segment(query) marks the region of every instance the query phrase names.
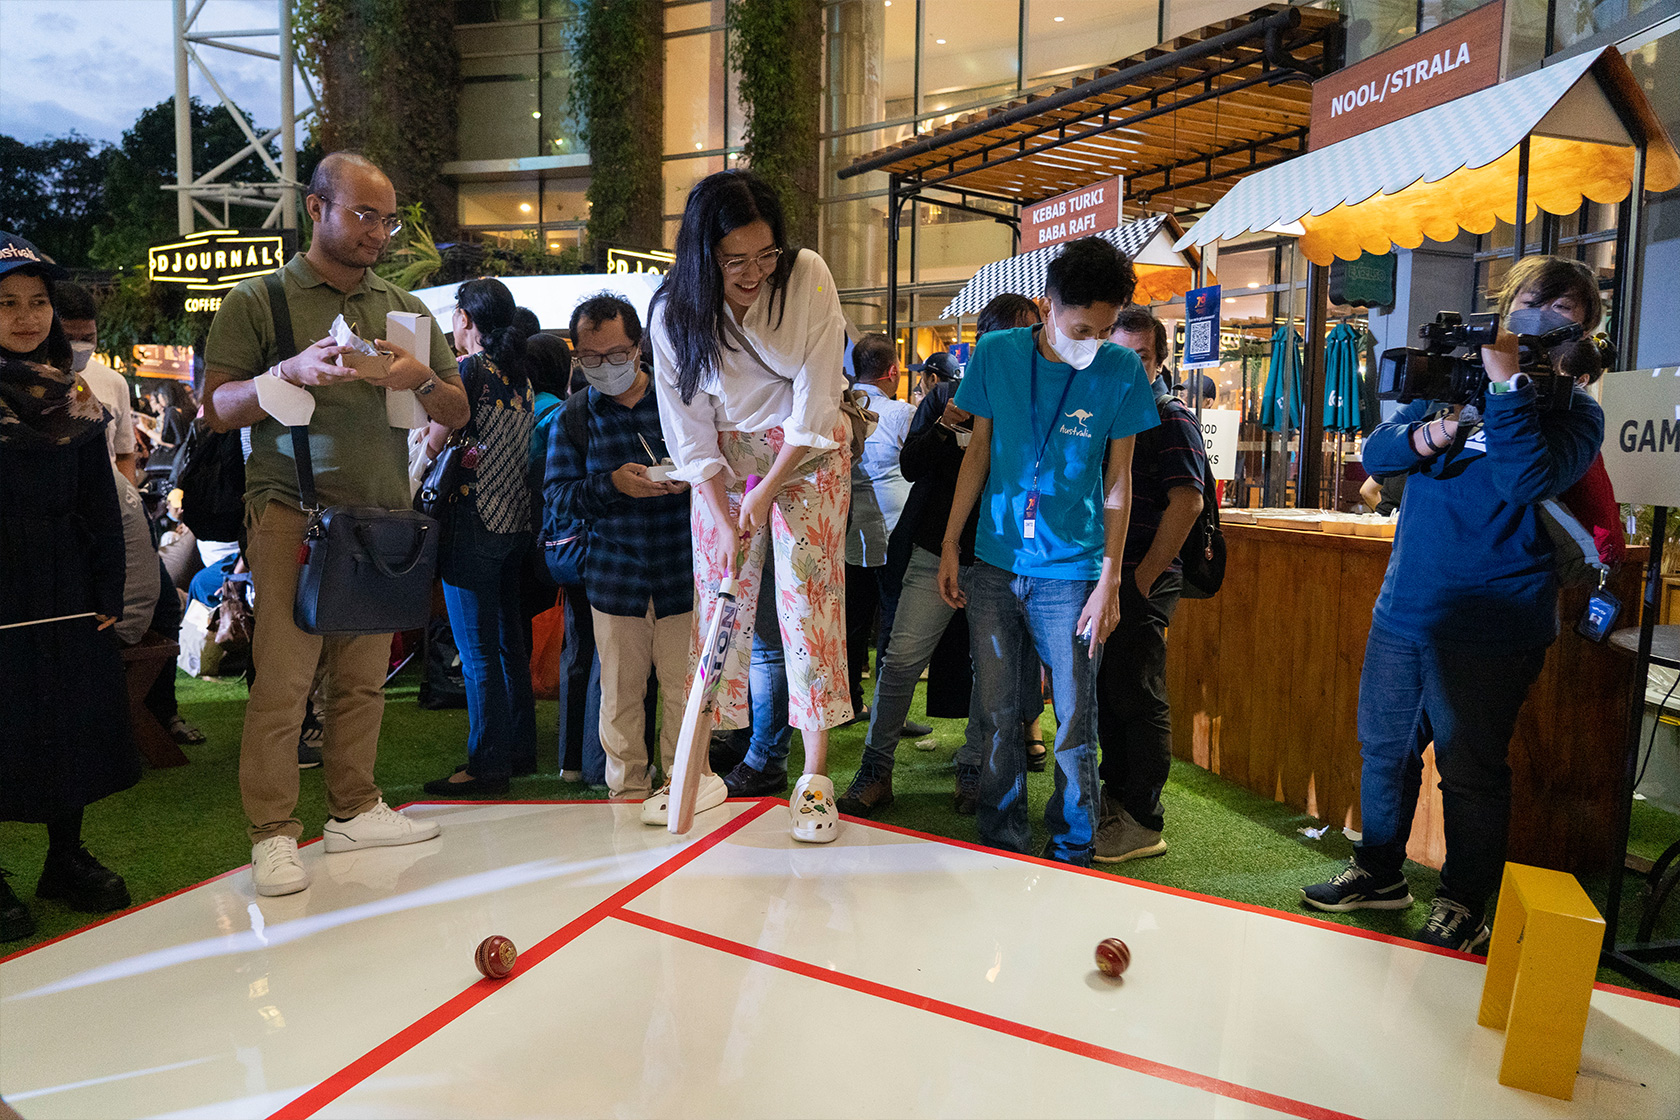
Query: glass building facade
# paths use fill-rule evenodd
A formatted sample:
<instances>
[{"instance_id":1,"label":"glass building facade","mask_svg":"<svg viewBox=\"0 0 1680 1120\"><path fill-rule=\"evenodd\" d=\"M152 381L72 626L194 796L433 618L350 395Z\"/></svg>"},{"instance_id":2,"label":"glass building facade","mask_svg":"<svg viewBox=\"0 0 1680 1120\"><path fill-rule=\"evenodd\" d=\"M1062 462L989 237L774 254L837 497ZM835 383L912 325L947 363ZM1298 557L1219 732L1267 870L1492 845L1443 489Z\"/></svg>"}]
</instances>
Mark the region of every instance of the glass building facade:
<instances>
[{"instance_id":1,"label":"glass building facade","mask_svg":"<svg viewBox=\"0 0 1680 1120\"><path fill-rule=\"evenodd\" d=\"M1058 77L1122 59L1185 32L1250 11L1256 0L823 0L825 33L819 246L837 278L848 317L858 330L882 330L886 321L886 176L880 172L841 181L836 172L864 155L1054 83ZM454 0L463 76L456 161L443 169L459 187L458 221L471 234L504 238L537 237L554 252L579 243L587 220L588 158L568 109L571 42L578 0ZM702 177L740 159L744 124L726 33L727 0L667 0L665 6L664 247L670 249L687 191ZM1578 51L1616 43L1671 134L1680 134L1680 0L1510 0L1507 74L1514 76ZM898 320L908 357L919 357L972 333L972 326L940 320L944 306L980 266L1014 252L1013 231L988 217L923 199L904 206L899 228ZM1306 272L1289 239L1266 235L1221 247L1219 272L1230 301L1226 318L1258 324L1288 316ZM1360 61L1478 6L1477 0L1325 0L1347 16L1347 62ZM1624 221L1619 207L1589 204L1574 216L1536 218L1526 240L1590 261L1610 290ZM1460 294L1460 302L1482 304L1510 266L1513 230L1503 225L1484 237L1462 237L1457 248L1473 258L1474 290ZM1654 278L1680 265L1680 191L1650 203L1646 276ZM1680 323L1650 322L1643 354L1680 362Z\"/></svg>"}]
</instances>

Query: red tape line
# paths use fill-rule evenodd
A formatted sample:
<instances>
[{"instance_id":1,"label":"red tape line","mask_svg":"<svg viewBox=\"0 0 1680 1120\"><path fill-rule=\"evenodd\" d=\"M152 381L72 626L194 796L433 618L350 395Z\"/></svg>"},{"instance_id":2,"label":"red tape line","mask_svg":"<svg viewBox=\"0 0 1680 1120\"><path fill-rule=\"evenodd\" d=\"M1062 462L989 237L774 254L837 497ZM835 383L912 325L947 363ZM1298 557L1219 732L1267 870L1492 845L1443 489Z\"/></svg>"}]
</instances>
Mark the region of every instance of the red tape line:
<instances>
[{"instance_id":1,"label":"red tape line","mask_svg":"<svg viewBox=\"0 0 1680 1120\"><path fill-rule=\"evenodd\" d=\"M799 975L1041 1045L1210 1093L1311 1120L1353 1120L1351 1115L1194 1072L904 990L846 974L679 925L632 910L622 909L610 915L624 922Z\"/></svg>"},{"instance_id":2,"label":"red tape line","mask_svg":"<svg viewBox=\"0 0 1680 1120\"><path fill-rule=\"evenodd\" d=\"M534 946L520 953L513 972L504 981L480 980L273 1113L269 1120L302 1120L314 1114L447 1025L617 911L633 899L657 885L780 803L764 800L633 881Z\"/></svg>"}]
</instances>

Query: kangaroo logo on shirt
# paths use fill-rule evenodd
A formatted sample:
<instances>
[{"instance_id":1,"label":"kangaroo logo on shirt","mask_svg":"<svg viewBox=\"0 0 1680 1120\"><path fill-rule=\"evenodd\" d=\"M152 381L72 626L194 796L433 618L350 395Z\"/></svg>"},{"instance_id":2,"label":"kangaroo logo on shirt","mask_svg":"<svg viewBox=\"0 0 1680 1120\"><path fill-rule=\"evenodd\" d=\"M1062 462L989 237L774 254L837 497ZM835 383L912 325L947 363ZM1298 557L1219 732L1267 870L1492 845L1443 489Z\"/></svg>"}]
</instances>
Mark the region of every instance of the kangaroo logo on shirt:
<instances>
[{"instance_id":1,"label":"kangaroo logo on shirt","mask_svg":"<svg viewBox=\"0 0 1680 1120\"><path fill-rule=\"evenodd\" d=\"M1087 426L1089 420L1093 419L1095 414L1082 409L1077 409L1063 415L1074 421L1074 426L1064 425L1059 429L1062 434L1087 438L1092 438L1092 434Z\"/></svg>"}]
</instances>

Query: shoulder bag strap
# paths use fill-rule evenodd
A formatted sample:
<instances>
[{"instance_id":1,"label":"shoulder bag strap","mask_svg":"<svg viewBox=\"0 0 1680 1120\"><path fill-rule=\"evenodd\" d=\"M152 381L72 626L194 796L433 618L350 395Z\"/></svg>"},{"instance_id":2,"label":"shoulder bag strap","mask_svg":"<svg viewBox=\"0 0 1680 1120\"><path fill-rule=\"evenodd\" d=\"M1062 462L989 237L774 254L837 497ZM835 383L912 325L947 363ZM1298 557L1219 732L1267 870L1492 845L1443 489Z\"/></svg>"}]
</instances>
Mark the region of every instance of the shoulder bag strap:
<instances>
[{"instance_id":1,"label":"shoulder bag strap","mask_svg":"<svg viewBox=\"0 0 1680 1120\"><path fill-rule=\"evenodd\" d=\"M288 300L284 292L282 270L276 270L265 275L263 281L268 292L274 333L277 363L288 359L297 353ZM292 426L290 430L298 479L300 505L307 512L319 509L308 438L308 426Z\"/></svg>"},{"instance_id":2,"label":"shoulder bag strap","mask_svg":"<svg viewBox=\"0 0 1680 1120\"><path fill-rule=\"evenodd\" d=\"M589 439L589 416L587 406L587 395L590 388L586 386L568 397L564 403L561 421L571 442L585 461L586 468Z\"/></svg>"},{"instance_id":3,"label":"shoulder bag strap","mask_svg":"<svg viewBox=\"0 0 1680 1120\"><path fill-rule=\"evenodd\" d=\"M765 370L775 376L784 380L789 380L786 376L776 370L761 356L745 333L734 322L730 312L725 308L722 318L726 333L730 336L730 341L738 345Z\"/></svg>"}]
</instances>

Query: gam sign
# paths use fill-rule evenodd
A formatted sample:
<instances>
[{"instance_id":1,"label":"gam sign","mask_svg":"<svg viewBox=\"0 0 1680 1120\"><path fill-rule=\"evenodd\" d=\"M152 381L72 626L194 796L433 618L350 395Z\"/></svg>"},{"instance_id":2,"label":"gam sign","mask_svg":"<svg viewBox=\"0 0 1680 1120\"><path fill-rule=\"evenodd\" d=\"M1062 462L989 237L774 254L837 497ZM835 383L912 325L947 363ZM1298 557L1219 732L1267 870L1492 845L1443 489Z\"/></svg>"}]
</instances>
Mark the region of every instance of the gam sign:
<instances>
[{"instance_id":1,"label":"gam sign","mask_svg":"<svg viewBox=\"0 0 1680 1120\"><path fill-rule=\"evenodd\" d=\"M190 292L226 291L245 279L264 275L282 266L295 247L295 233L288 231L222 229L196 233L176 242L151 247L148 252L150 279L154 282L185 284Z\"/></svg>"}]
</instances>

